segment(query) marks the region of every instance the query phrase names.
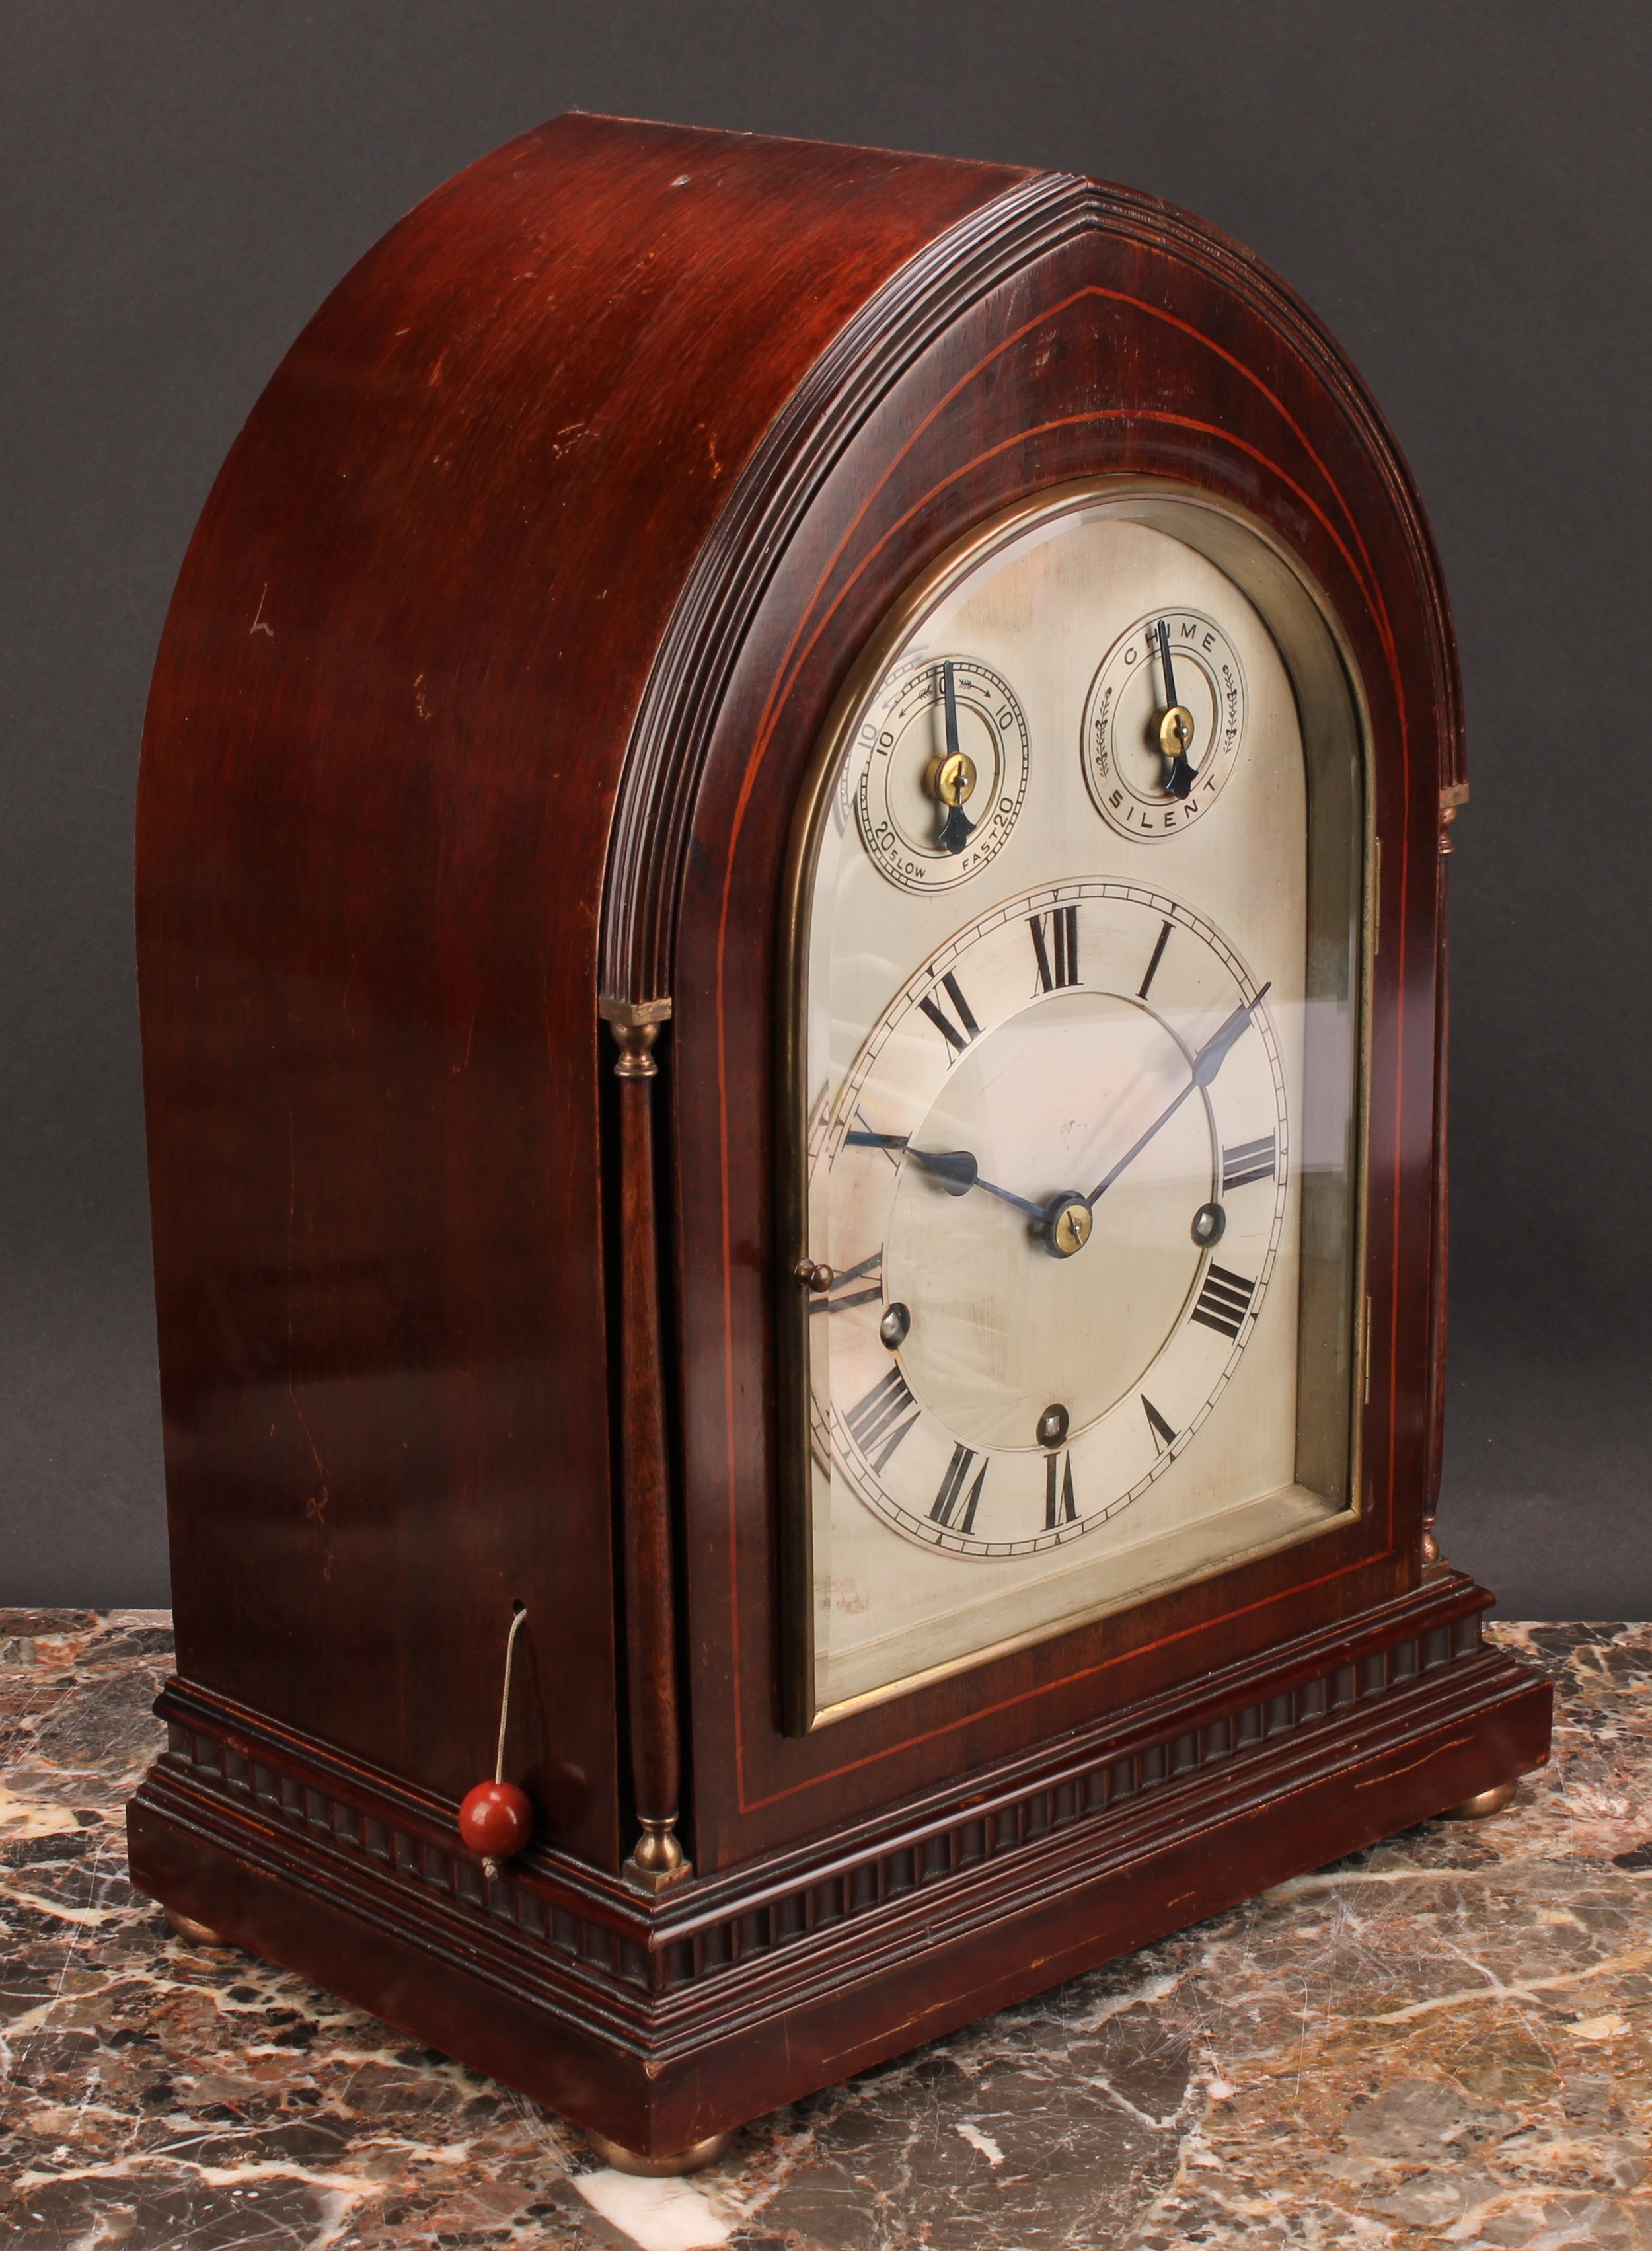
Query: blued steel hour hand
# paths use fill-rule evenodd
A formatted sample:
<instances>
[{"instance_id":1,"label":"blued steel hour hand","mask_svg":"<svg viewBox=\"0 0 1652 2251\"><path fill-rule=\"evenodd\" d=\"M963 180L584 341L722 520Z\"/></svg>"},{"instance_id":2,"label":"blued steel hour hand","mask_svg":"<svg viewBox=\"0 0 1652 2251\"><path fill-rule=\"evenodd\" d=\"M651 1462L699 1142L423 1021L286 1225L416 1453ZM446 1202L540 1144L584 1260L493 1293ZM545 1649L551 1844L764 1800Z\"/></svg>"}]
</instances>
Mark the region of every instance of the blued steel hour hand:
<instances>
[{"instance_id":1,"label":"blued steel hour hand","mask_svg":"<svg viewBox=\"0 0 1652 2251\"><path fill-rule=\"evenodd\" d=\"M959 1197L975 1188L1042 1222L1047 1216L1047 1206L1020 1196L980 1176L977 1158L968 1151L928 1152L912 1147L907 1137L854 1130L845 1136L846 1145L898 1149L936 1180L947 1193Z\"/></svg>"}]
</instances>

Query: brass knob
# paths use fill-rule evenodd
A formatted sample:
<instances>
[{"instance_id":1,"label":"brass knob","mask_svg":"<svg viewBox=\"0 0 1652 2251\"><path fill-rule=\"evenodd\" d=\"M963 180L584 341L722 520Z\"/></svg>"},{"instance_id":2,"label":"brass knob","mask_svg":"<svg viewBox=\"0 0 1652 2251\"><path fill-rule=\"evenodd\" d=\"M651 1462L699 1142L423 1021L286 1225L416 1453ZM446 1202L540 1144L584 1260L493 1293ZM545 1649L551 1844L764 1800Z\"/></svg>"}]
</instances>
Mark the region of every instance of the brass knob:
<instances>
[{"instance_id":1,"label":"brass knob","mask_svg":"<svg viewBox=\"0 0 1652 2251\"><path fill-rule=\"evenodd\" d=\"M1054 1198L1046 1210L1042 1228L1033 1231L1041 1234L1046 1249L1054 1257L1065 1258L1075 1255L1089 1241L1095 1220L1089 1201L1078 1194L1068 1194Z\"/></svg>"},{"instance_id":2,"label":"brass knob","mask_svg":"<svg viewBox=\"0 0 1652 2251\"><path fill-rule=\"evenodd\" d=\"M805 1255L796 1262L792 1270L796 1278L812 1292L818 1294L829 1292L835 1279L834 1271L828 1264L815 1262Z\"/></svg>"},{"instance_id":3,"label":"brass knob","mask_svg":"<svg viewBox=\"0 0 1652 2251\"><path fill-rule=\"evenodd\" d=\"M1158 731L1159 746L1163 755L1172 760L1188 755L1193 739L1194 725L1192 715L1185 707L1177 704L1165 710L1159 720Z\"/></svg>"},{"instance_id":4,"label":"brass knob","mask_svg":"<svg viewBox=\"0 0 1652 2251\"><path fill-rule=\"evenodd\" d=\"M960 751L950 753L941 759L934 771L932 785L934 793L941 803L954 807L965 804L974 793L978 777L976 764L968 754Z\"/></svg>"},{"instance_id":5,"label":"brass knob","mask_svg":"<svg viewBox=\"0 0 1652 2251\"><path fill-rule=\"evenodd\" d=\"M1082 1202L1068 1204L1058 1214L1053 1230L1056 1248L1064 1256L1071 1256L1086 1244L1092 1230L1093 1216L1089 1207Z\"/></svg>"}]
</instances>

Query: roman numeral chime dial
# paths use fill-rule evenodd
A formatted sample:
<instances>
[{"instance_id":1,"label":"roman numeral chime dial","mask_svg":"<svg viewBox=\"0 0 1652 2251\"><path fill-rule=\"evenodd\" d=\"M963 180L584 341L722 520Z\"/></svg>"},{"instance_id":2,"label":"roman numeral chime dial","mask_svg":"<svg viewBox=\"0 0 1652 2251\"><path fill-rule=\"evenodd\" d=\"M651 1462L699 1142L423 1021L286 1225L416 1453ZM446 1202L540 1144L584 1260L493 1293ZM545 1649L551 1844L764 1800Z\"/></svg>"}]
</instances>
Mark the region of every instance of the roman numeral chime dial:
<instances>
[{"instance_id":1,"label":"roman numeral chime dial","mask_svg":"<svg viewBox=\"0 0 1652 2251\"><path fill-rule=\"evenodd\" d=\"M851 1252L814 1306L831 1331L830 1387L816 1404L817 1444L861 1500L909 1539L960 1555L1027 1555L1074 1540L1135 1502L1191 1443L1226 1389L1258 1319L1276 1253L1289 1132L1268 987L1213 926L1179 899L1130 883L1099 879L1011 897L957 932L909 979L867 1039L817 1146L816 1191L831 1198L834 1243Z\"/></svg>"}]
</instances>

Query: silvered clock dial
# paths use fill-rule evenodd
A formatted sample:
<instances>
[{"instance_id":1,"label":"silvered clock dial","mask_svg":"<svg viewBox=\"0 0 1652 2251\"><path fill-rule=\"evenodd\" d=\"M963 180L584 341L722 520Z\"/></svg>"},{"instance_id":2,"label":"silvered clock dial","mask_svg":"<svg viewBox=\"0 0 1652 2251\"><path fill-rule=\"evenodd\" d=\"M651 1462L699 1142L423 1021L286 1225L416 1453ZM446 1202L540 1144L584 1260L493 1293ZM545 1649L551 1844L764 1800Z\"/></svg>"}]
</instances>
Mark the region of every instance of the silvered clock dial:
<instances>
[{"instance_id":1,"label":"silvered clock dial","mask_svg":"<svg viewBox=\"0 0 1652 2251\"><path fill-rule=\"evenodd\" d=\"M1239 519L1172 496L1095 487L1024 508L942 564L890 620L833 719L798 841L793 987L802 1027L791 1088L802 1228L791 1285L807 1304L798 1449L794 1717L803 1725L1321 1528L1348 1509L1358 1098L1359 789L1348 740L1317 742L1284 653L1312 599Z\"/></svg>"}]
</instances>

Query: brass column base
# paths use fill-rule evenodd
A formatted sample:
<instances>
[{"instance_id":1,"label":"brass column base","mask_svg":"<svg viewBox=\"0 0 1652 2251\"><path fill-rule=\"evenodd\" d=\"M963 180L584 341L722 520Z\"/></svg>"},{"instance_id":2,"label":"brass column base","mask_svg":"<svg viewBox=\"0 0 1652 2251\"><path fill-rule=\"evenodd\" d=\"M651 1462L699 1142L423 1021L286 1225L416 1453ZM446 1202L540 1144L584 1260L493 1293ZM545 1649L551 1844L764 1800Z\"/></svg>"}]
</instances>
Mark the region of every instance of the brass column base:
<instances>
[{"instance_id":1,"label":"brass column base","mask_svg":"<svg viewBox=\"0 0 1652 2251\"><path fill-rule=\"evenodd\" d=\"M643 2178L667 2178L693 2173L715 2163L725 2153L734 2137L734 2129L709 2136L673 2154L650 2158L631 2151L588 2128L581 2130L594 2152L612 2170Z\"/></svg>"},{"instance_id":2,"label":"brass column base","mask_svg":"<svg viewBox=\"0 0 1652 2251\"><path fill-rule=\"evenodd\" d=\"M693 1869L674 1834L675 1814L662 1819L643 1818L640 1823L641 1833L632 1855L623 1863L622 1876L632 1887L654 1895L692 1875Z\"/></svg>"},{"instance_id":3,"label":"brass column base","mask_svg":"<svg viewBox=\"0 0 1652 2251\"><path fill-rule=\"evenodd\" d=\"M1482 1791L1443 1811L1438 1818L1454 1820L1475 1820L1487 1818L1503 1811L1515 1797L1518 1783L1512 1780Z\"/></svg>"}]
</instances>

